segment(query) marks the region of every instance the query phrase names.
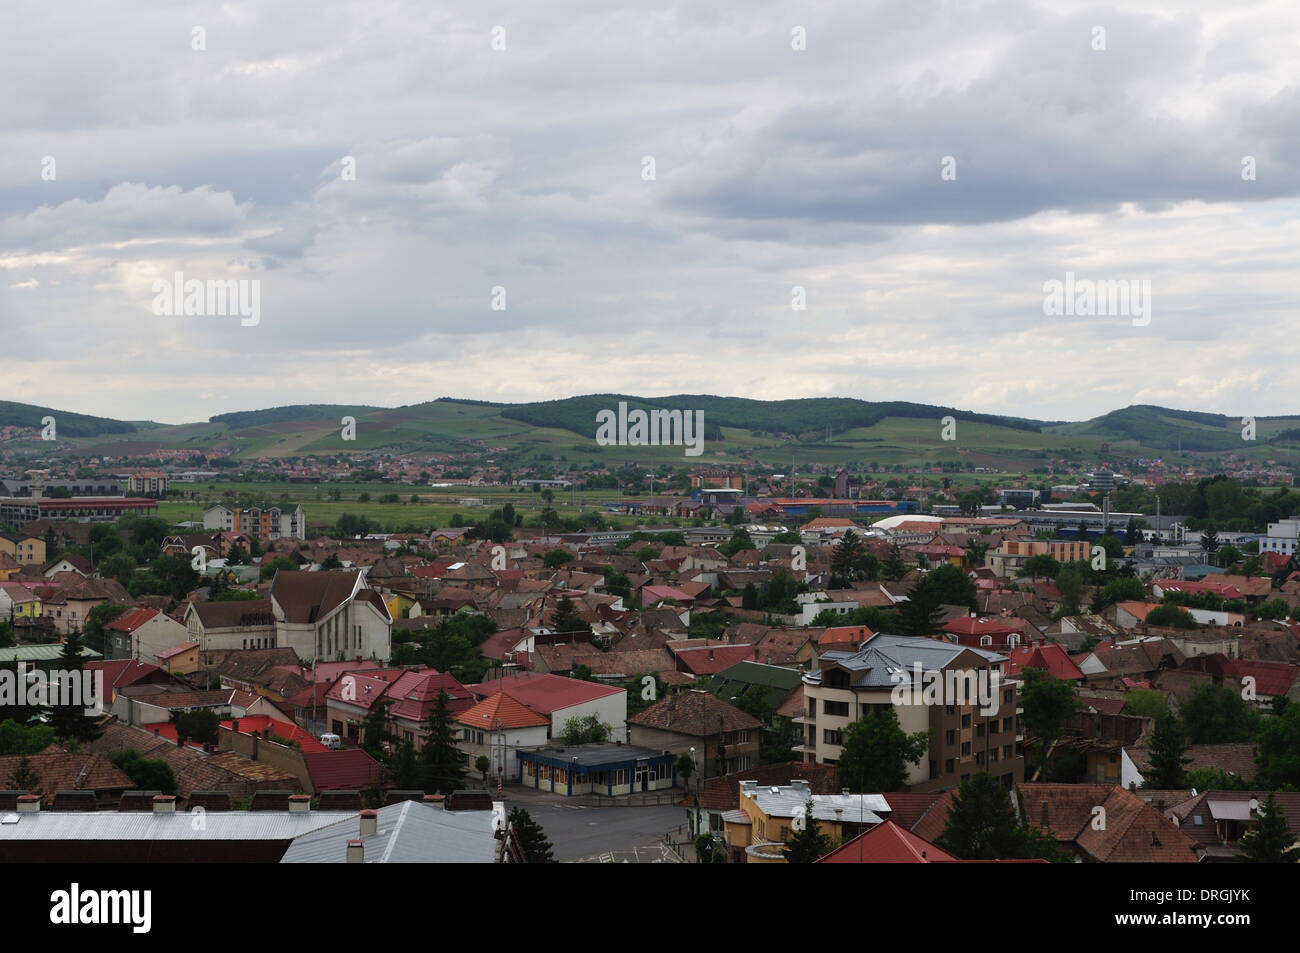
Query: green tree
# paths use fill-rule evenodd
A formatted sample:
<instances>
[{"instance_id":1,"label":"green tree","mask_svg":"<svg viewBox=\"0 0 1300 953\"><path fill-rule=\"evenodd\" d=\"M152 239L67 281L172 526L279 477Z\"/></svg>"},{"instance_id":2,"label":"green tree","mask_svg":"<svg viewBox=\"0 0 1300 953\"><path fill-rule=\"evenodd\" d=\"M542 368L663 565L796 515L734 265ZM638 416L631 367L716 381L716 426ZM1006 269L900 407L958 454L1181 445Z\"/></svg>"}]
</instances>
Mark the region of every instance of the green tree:
<instances>
[{"instance_id":1,"label":"green tree","mask_svg":"<svg viewBox=\"0 0 1300 953\"><path fill-rule=\"evenodd\" d=\"M491 767L491 760L485 755L480 755L476 757L474 764L475 769L479 771L484 782L486 784L488 772Z\"/></svg>"},{"instance_id":2,"label":"green tree","mask_svg":"<svg viewBox=\"0 0 1300 953\"><path fill-rule=\"evenodd\" d=\"M1019 701L1024 710L1021 716L1021 722L1027 734L1037 739L1039 750L1039 772L1046 770L1048 754L1053 745L1062 735L1065 721L1077 710L1076 689L1074 683L1054 678L1044 669L1027 668L1023 670Z\"/></svg>"},{"instance_id":3,"label":"green tree","mask_svg":"<svg viewBox=\"0 0 1300 953\"><path fill-rule=\"evenodd\" d=\"M1126 695L1121 714L1144 717L1157 718L1163 714L1167 707L1166 701L1159 691L1145 689L1132 689Z\"/></svg>"},{"instance_id":4,"label":"green tree","mask_svg":"<svg viewBox=\"0 0 1300 953\"><path fill-rule=\"evenodd\" d=\"M681 776L684 789L689 789L689 780L695 769L695 764L688 752L682 752L675 763L676 773Z\"/></svg>"},{"instance_id":5,"label":"green tree","mask_svg":"<svg viewBox=\"0 0 1300 953\"><path fill-rule=\"evenodd\" d=\"M546 568L557 568L573 560L573 554L562 548L554 548L546 552L543 556L543 563Z\"/></svg>"},{"instance_id":6,"label":"green tree","mask_svg":"<svg viewBox=\"0 0 1300 953\"><path fill-rule=\"evenodd\" d=\"M1017 575L1021 577L1030 577L1034 582L1040 577L1047 579L1054 579L1060 571L1061 565L1056 559L1047 554L1039 554L1026 559Z\"/></svg>"},{"instance_id":7,"label":"green tree","mask_svg":"<svg viewBox=\"0 0 1300 953\"><path fill-rule=\"evenodd\" d=\"M0 756L35 754L43 750L55 741L54 731L46 725L40 724L23 725L11 718L0 723Z\"/></svg>"},{"instance_id":8,"label":"green tree","mask_svg":"<svg viewBox=\"0 0 1300 953\"><path fill-rule=\"evenodd\" d=\"M797 831L787 839L784 853L787 863L811 864L831 851L833 845L830 837L821 832L819 823L813 814L813 803L810 798L806 803L802 829Z\"/></svg>"},{"instance_id":9,"label":"green tree","mask_svg":"<svg viewBox=\"0 0 1300 953\"><path fill-rule=\"evenodd\" d=\"M297 570L298 566L293 560L286 556L278 556L268 561L264 561L260 570L260 579L264 581L272 577L280 570L291 571Z\"/></svg>"},{"instance_id":10,"label":"green tree","mask_svg":"<svg viewBox=\"0 0 1300 953\"><path fill-rule=\"evenodd\" d=\"M411 740L405 740L396 745L388 765L390 781L394 787L404 790L413 790L422 786L422 767Z\"/></svg>"},{"instance_id":11,"label":"green tree","mask_svg":"<svg viewBox=\"0 0 1300 953\"><path fill-rule=\"evenodd\" d=\"M566 721L562 730L561 739L566 746L605 742L609 740L611 732L610 726L604 723L595 715L572 717Z\"/></svg>"},{"instance_id":12,"label":"green tree","mask_svg":"<svg viewBox=\"0 0 1300 953\"><path fill-rule=\"evenodd\" d=\"M893 706L870 713L847 727L844 734L842 752L837 768L840 783L854 793L873 793L902 790L908 785L909 766L919 763L929 749L929 733L924 731L909 735L903 731Z\"/></svg>"},{"instance_id":13,"label":"green tree","mask_svg":"<svg viewBox=\"0 0 1300 953\"><path fill-rule=\"evenodd\" d=\"M112 755L110 759L132 782L135 787L145 790L156 790L166 794L176 794L176 782L174 773L170 765L164 759L145 759L137 749L125 749Z\"/></svg>"},{"instance_id":14,"label":"green tree","mask_svg":"<svg viewBox=\"0 0 1300 953\"><path fill-rule=\"evenodd\" d=\"M1176 605L1170 604L1162 604L1149 611L1144 621L1147 625L1191 630L1199 627L1193 616L1186 610Z\"/></svg>"},{"instance_id":15,"label":"green tree","mask_svg":"<svg viewBox=\"0 0 1300 953\"><path fill-rule=\"evenodd\" d=\"M1275 793L1270 791L1264 804L1259 807L1255 819L1239 842L1241 861L1259 863L1295 863L1300 861L1300 847L1295 845L1295 836L1290 829L1286 818L1277 803Z\"/></svg>"},{"instance_id":16,"label":"green tree","mask_svg":"<svg viewBox=\"0 0 1300 953\"><path fill-rule=\"evenodd\" d=\"M581 619L574 604L570 598L566 596L558 600L551 622L551 628L557 633L591 633L590 625Z\"/></svg>"},{"instance_id":17,"label":"green tree","mask_svg":"<svg viewBox=\"0 0 1300 953\"><path fill-rule=\"evenodd\" d=\"M976 611L978 606L975 585L969 576L962 570L953 564L945 562L927 573L924 580L926 585L933 590L942 604L967 606L971 611Z\"/></svg>"},{"instance_id":18,"label":"green tree","mask_svg":"<svg viewBox=\"0 0 1300 953\"><path fill-rule=\"evenodd\" d=\"M513 808L507 818L508 828L523 855L525 863L553 863L553 847L542 828L531 816L528 811L522 808Z\"/></svg>"},{"instance_id":19,"label":"green tree","mask_svg":"<svg viewBox=\"0 0 1300 953\"><path fill-rule=\"evenodd\" d=\"M943 832L936 842L938 846L961 859L974 860L1012 859L1024 856L1026 847L1022 830L1017 822L1010 799L1010 792L988 773L980 771L961 783L952 803Z\"/></svg>"},{"instance_id":20,"label":"green tree","mask_svg":"<svg viewBox=\"0 0 1300 953\"><path fill-rule=\"evenodd\" d=\"M908 570L902 556L901 550L896 542L890 548L880 567L880 574L883 579L889 581L899 581L905 576Z\"/></svg>"},{"instance_id":21,"label":"green tree","mask_svg":"<svg viewBox=\"0 0 1300 953\"><path fill-rule=\"evenodd\" d=\"M389 702L383 699L379 699L371 706L361 726L363 750L375 757L382 752L383 742L391 740L391 734L388 727L388 716Z\"/></svg>"},{"instance_id":22,"label":"green tree","mask_svg":"<svg viewBox=\"0 0 1300 953\"><path fill-rule=\"evenodd\" d=\"M136 571L136 564L134 559L125 553L117 553L101 561L98 568L101 576L113 578L125 586L129 584Z\"/></svg>"},{"instance_id":23,"label":"green tree","mask_svg":"<svg viewBox=\"0 0 1300 953\"><path fill-rule=\"evenodd\" d=\"M1183 756L1186 746L1182 725L1172 712L1166 711L1157 719L1150 748L1151 776L1146 779L1146 786L1158 789L1179 789L1185 785L1185 767L1189 760Z\"/></svg>"},{"instance_id":24,"label":"green tree","mask_svg":"<svg viewBox=\"0 0 1300 953\"><path fill-rule=\"evenodd\" d=\"M172 711L171 720L176 726L178 737L199 744L217 744L221 719L215 712L205 709L197 709L190 711Z\"/></svg>"},{"instance_id":25,"label":"green tree","mask_svg":"<svg viewBox=\"0 0 1300 953\"><path fill-rule=\"evenodd\" d=\"M29 756L24 753L7 779L7 784L10 789L35 794L40 794L41 778L32 765Z\"/></svg>"},{"instance_id":26,"label":"green tree","mask_svg":"<svg viewBox=\"0 0 1300 953\"><path fill-rule=\"evenodd\" d=\"M923 578L908 591L906 601L900 603L897 610L901 634L916 637L924 637L938 633L944 616L944 611L941 607L941 598L934 588L927 584L927 579Z\"/></svg>"},{"instance_id":27,"label":"green tree","mask_svg":"<svg viewBox=\"0 0 1300 953\"><path fill-rule=\"evenodd\" d=\"M1179 708L1190 744L1213 744L1246 742L1252 740L1259 726L1259 715L1246 704L1239 691L1206 683L1196 687Z\"/></svg>"},{"instance_id":28,"label":"green tree","mask_svg":"<svg viewBox=\"0 0 1300 953\"><path fill-rule=\"evenodd\" d=\"M1257 783L1270 789L1277 789L1289 784L1293 788L1300 788L1300 704L1290 704L1285 707L1281 714L1268 719L1259 734L1256 762L1258 769Z\"/></svg>"},{"instance_id":29,"label":"green tree","mask_svg":"<svg viewBox=\"0 0 1300 953\"><path fill-rule=\"evenodd\" d=\"M861 578L861 560L866 553L861 539L851 530L846 532L833 549L831 557L831 588L847 588L852 582Z\"/></svg>"},{"instance_id":30,"label":"green tree","mask_svg":"<svg viewBox=\"0 0 1300 953\"><path fill-rule=\"evenodd\" d=\"M82 743L95 740L102 732L97 723L97 719L85 713L87 698L80 704L53 705L48 708L49 723L58 738L72 740ZM72 677L80 683L84 660L81 654L83 647L81 633L74 631L66 636L59 657L59 669L64 672L73 673Z\"/></svg>"},{"instance_id":31,"label":"green tree","mask_svg":"<svg viewBox=\"0 0 1300 953\"><path fill-rule=\"evenodd\" d=\"M83 629L83 636L87 648L107 656L107 641L105 635L105 627L111 622L127 611L130 607L125 604L104 602L93 606L87 613Z\"/></svg>"},{"instance_id":32,"label":"green tree","mask_svg":"<svg viewBox=\"0 0 1300 953\"><path fill-rule=\"evenodd\" d=\"M1090 581L1092 572L1090 563L1082 560L1068 562L1062 565L1055 578L1055 584L1062 597L1058 609L1058 617L1078 615L1081 610L1081 604L1084 588Z\"/></svg>"},{"instance_id":33,"label":"green tree","mask_svg":"<svg viewBox=\"0 0 1300 953\"><path fill-rule=\"evenodd\" d=\"M429 712L423 726L426 736L421 753L425 793L440 793L446 795L453 793L464 785L466 756L455 744L456 730L448 707L449 697L446 692L440 690L436 704Z\"/></svg>"}]
</instances>

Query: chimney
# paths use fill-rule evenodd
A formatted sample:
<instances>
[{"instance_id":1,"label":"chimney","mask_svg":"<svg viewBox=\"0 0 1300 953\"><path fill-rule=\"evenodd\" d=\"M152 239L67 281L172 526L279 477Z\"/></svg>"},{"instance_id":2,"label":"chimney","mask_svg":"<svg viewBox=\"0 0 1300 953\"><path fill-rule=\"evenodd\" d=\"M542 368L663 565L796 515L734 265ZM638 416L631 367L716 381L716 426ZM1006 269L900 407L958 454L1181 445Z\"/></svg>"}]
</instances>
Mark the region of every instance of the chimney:
<instances>
[{"instance_id":1,"label":"chimney","mask_svg":"<svg viewBox=\"0 0 1300 953\"><path fill-rule=\"evenodd\" d=\"M38 813L41 808L41 800L39 795L25 794L17 797L17 809L18 813Z\"/></svg>"},{"instance_id":2,"label":"chimney","mask_svg":"<svg viewBox=\"0 0 1300 953\"><path fill-rule=\"evenodd\" d=\"M809 785L807 780L799 779L791 781L791 787L795 793L806 796L811 796Z\"/></svg>"},{"instance_id":3,"label":"chimney","mask_svg":"<svg viewBox=\"0 0 1300 953\"><path fill-rule=\"evenodd\" d=\"M176 797L172 795L159 794L153 796L153 814L175 814L175 807Z\"/></svg>"},{"instance_id":4,"label":"chimney","mask_svg":"<svg viewBox=\"0 0 1300 953\"><path fill-rule=\"evenodd\" d=\"M305 794L296 794L289 797L289 813L306 813L310 812L310 796Z\"/></svg>"},{"instance_id":5,"label":"chimney","mask_svg":"<svg viewBox=\"0 0 1300 953\"><path fill-rule=\"evenodd\" d=\"M445 801L445 796L440 794L427 794L422 799L424 803L437 808L442 809Z\"/></svg>"},{"instance_id":6,"label":"chimney","mask_svg":"<svg viewBox=\"0 0 1300 953\"><path fill-rule=\"evenodd\" d=\"M714 650L711 646L708 650L708 660L713 661L714 659Z\"/></svg>"},{"instance_id":7,"label":"chimney","mask_svg":"<svg viewBox=\"0 0 1300 953\"><path fill-rule=\"evenodd\" d=\"M361 837L373 835L377 833L377 811L370 809L360 811L360 833Z\"/></svg>"},{"instance_id":8,"label":"chimney","mask_svg":"<svg viewBox=\"0 0 1300 953\"><path fill-rule=\"evenodd\" d=\"M350 864L353 863L364 863L364 844L362 840L358 839L351 839L347 841L346 854L346 862Z\"/></svg>"}]
</instances>

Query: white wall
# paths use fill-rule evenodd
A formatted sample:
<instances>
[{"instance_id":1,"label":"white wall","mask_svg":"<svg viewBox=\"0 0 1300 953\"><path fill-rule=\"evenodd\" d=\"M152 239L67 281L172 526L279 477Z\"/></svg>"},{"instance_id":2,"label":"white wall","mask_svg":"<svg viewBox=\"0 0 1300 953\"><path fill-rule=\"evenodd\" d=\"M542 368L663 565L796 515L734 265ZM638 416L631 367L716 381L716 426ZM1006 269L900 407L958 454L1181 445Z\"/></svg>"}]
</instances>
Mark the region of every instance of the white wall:
<instances>
[{"instance_id":1,"label":"white wall","mask_svg":"<svg viewBox=\"0 0 1300 953\"><path fill-rule=\"evenodd\" d=\"M557 739L562 735L565 724L570 718L581 718L593 714L602 722L612 727L610 741L627 741L626 719L627 697L626 691L620 691L614 694L589 702L580 703L572 706L554 711L552 717L552 736Z\"/></svg>"}]
</instances>

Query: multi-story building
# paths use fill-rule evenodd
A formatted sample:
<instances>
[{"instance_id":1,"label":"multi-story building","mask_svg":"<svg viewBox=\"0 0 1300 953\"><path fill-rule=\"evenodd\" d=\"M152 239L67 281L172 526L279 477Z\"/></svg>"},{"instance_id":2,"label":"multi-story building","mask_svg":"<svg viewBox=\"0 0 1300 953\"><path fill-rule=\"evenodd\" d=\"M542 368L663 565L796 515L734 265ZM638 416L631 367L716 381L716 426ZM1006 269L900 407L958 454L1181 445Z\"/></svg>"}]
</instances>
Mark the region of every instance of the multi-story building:
<instances>
[{"instance_id":1,"label":"multi-story building","mask_svg":"<svg viewBox=\"0 0 1300 953\"><path fill-rule=\"evenodd\" d=\"M1260 552L1273 552L1288 556L1296 554L1300 545L1300 518L1294 517L1275 522L1269 523L1267 535L1260 539Z\"/></svg>"},{"instance_id":2,"label":"multi-story building","mask_svg":"<svg viewBox=\"0 0 1300 953\"><path fill-rule=\"evenodd\" d=\"M204 528L241 533L256 538L263 544L281 538L304 539L306 530L305 515L301 505L281 505L258 504L247 506L237 506L226 504L215 504L204 509Z\"/></svg>"},{"instance_id":3,"label":"multi-story building","mask_svg":"<svg viewBox=\"0 0 1300 953\"><path fill-rule=\"evenodd\" d=\"M140 471L132 474L128 477L128 493L160 497L166 493L168 484L168 475L159 471Z\"/></svg>"},{"instance_id":4,"label":"multi-story building","mask_svg":"<svg viewBox=\"0 0 1300 953\"><path fill-rule=\"evenodd\" d=\"M44 565L47 559L46 544L43 538L22 534L0 533L0 551L12 556L21 567Z\"/></svg>"},{"instance_id":5,"label":"multi-story building","mask_svg":"<svg viewBox=\"0 0 1300 953\"><path fill-rule=\"evenodd\" d=\"M1092 544L1089 540L1039 539L1025 538L1004 540L999 548L986 554L985 564L1001 577L1014 576L1027 560L1033 556L1046 555L1061 563L1082 560L1090 560L1092 556Z\"/></svg>"},{"instance_id":6,"label":"multi-story building","mask_svg":"<svg viewBox=\"0 0 1300 953\"><path fill-rule=\"evenodd\" d=\"M908 789L927 792L953 786L975 773L989 772L1009 787L1023 780L1023 759L1020 755L1015 683L1002 677L1006 657L991 651L930 639L877 634L867 640L857 652L831 651L820 656L817 670L804 676L805 710L793 719L804 728L804 742L794 749L811 762L837 765L849 727L869 714L893 708L905 733L930 732L928 755L909 767Z\"/></svg>"}]
</instances>

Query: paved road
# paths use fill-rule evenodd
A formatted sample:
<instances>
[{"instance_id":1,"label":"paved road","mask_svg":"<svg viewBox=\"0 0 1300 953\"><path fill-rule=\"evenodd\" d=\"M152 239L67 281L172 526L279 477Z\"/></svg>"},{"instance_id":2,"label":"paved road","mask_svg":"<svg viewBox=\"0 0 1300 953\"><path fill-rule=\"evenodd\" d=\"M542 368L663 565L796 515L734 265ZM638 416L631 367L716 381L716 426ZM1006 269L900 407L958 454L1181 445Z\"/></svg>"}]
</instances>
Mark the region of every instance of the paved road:
<instances>
[{"instance_id":1,"label":"paved road","mask_svg":"<svg viewBox=\"0 0 1300 953\"><path fill-rule=\"evenodd\" d=\"M507 811L512 807L524 807L541 826L554 846L554 859L564 862L678 862L676 855L661 846L664 833L685 822L685 809L674 806L637 807L583 807L563 798L542 798L532 792L518 797L518 790L507 789L505 796Z\"/></svg>"}]
</instances>

